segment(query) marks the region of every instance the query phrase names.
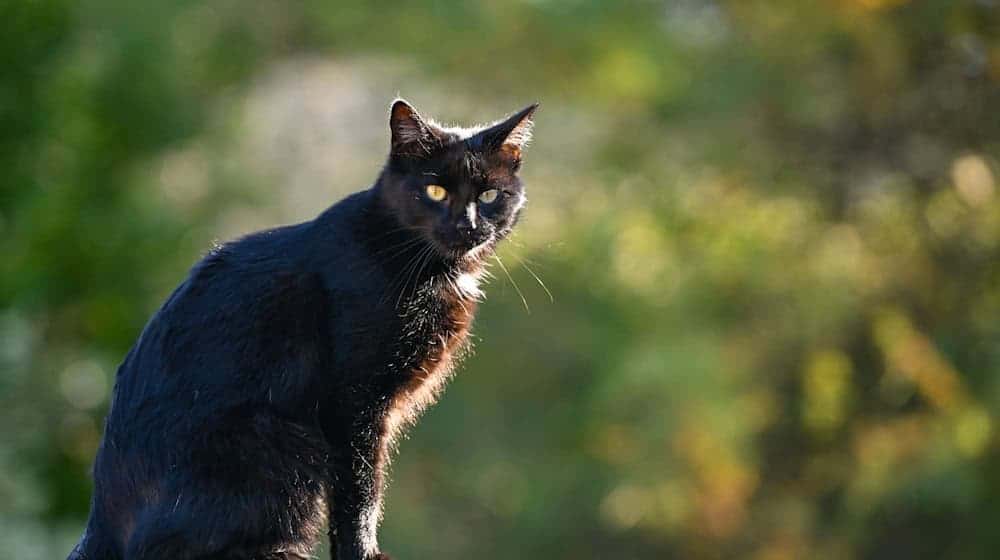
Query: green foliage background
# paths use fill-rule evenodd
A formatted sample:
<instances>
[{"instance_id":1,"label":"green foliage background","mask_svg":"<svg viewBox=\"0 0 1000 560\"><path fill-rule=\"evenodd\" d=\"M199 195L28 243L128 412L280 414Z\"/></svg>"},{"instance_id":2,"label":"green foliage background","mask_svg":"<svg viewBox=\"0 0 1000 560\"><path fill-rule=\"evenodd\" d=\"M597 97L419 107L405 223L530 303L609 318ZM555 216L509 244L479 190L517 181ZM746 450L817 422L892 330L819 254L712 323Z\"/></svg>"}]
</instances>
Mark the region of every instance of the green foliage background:
<instances>
[{"instance_id":1,"label":"green foliage background","mask_svg":"<svg viewBox=\"0 0 1000 560\"><path fill-rule=\"evenodd\" d=\"M993 558L1000 547L1000 91L1000 6L995 0L744 0L452 2L161 2L22 0L0 3L0 497L0 556L26 560L64 557L81 529L90 493L88 474L116 365L158 304L213 241L283 221L306 220L346 193L369 185L384 157L386 106L397 92L444 121L489 121L536 99L543 103L526 167L531 200L520 234L501 254L526 302L498 267L477 324L479 344L444 398L403 443L394 467L382 546L400 558ZM527 267L539 276L554 296L551 302Z\"/></svg>"}]
</instances>

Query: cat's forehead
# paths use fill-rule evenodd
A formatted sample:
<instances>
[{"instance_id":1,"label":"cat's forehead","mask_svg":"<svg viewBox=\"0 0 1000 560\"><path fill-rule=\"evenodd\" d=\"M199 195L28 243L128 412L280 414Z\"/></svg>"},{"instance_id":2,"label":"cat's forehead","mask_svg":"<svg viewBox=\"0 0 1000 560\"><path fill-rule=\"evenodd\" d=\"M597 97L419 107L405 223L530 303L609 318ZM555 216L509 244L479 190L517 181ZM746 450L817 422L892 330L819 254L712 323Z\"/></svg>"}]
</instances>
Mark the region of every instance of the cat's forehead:
<instances>
[{"instance_id":1,"label":"cat's forehead","mask_svg":"<svg viewBox=\"0 0 1000 560\"><path fill-rule=\"evenodd\" d=\"M505 175L512 175L510 164L496 155L471 146L462 138L457 138L447 143L435 154L428 160L429 172L455 180L462 180L474 182L483 182Z\"/></svg>"}]
</instances>

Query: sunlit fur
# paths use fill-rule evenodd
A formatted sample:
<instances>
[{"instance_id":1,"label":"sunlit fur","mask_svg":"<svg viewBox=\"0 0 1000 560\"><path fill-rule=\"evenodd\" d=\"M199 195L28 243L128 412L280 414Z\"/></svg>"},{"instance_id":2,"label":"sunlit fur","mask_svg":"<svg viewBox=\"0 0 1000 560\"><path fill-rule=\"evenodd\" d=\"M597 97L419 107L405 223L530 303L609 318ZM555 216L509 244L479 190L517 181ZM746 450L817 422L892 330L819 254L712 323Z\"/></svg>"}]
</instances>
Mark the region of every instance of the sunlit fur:
<instances>
[{"instance_id":1,"label":"sunlit fur","mask_svg":"<svg viewBox=\"0 0 1000 560\"><path fill-rule=\"evenodd\" d=\"M97 560L308 559L328 521L336 560L383 559L376 538L389 455L400 431L437 398L463 353L480 292L483 263L514 226L526 198L517 173L534 106L486 128L455 134L424 120L406 102L396 101L390 112L391 154L374 187L341 200L310 222L259 232L215 248L199 262L148 323L118 370L112 402L94 468L94 493L86 531L70 558ZM429 200L425 188L430 182L448 189L444 201ZM478 194L493 187L501 192L493 204L478 203Z\"/></svg>"}]
</instances>

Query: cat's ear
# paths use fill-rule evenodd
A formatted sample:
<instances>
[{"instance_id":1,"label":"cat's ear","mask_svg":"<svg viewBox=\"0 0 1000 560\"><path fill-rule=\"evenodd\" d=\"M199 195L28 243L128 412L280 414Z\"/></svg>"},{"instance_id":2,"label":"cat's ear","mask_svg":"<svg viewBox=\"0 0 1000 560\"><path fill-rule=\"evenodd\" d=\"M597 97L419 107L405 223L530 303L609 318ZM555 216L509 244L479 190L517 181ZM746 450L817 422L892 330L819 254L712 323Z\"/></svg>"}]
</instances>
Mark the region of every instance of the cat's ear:
<instances>
[{"instance_id":1,"label":"cat's ear","mask_svg":"<svg viewBox=\"0 0 1000 560\"><path fill-rule=\"evenodd\" d=\"M428 155L438 140L432 128L409 103L402 99L397 99L391 104L389 123L391 135L391 154L412 157L419 157Z\"/></svg>"},{"instance_id":2,"label":"cat's ear","mask_svg":"<svg viewBox=\"0 0 1000 560\"><path fill-rule=\"evenodd\" d=\"M533 124L533 115L540 104L534 103L481 132L483 136L483 144L489 148L503 150L516 158L520 157L521 151L531 139Z\"/></svg>"}]
</instances>

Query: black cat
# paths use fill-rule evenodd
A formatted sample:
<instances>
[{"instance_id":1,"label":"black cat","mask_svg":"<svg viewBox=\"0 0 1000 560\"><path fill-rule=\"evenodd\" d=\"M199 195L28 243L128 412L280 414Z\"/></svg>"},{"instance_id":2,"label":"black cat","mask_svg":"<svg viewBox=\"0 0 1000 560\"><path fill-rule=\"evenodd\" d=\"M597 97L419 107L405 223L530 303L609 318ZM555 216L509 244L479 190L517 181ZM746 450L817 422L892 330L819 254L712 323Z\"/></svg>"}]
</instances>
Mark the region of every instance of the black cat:
<instances>
[{"instance_id":1,"label":"black cat","mask_svg":"<svg viewBox=\"0 0 1000 560\"><path fill-rule=\"evenodd\" d=\"M461 352L478 299L483 262L513 227L526 198L517 175L537 104L496 124L473 130L446 128L420 117L408 103L397 99L390 108L391 156L374 186L339 202L310 222L256 233L215 249L200 262L151 319L119 369L102 442L94 466L95 488L86 532L69 558L95 560L308 559L328 522L334 558L342 560L385 558L377 544L385 471L394 437L438 396Z\"/></svg>"}]
</instances>

